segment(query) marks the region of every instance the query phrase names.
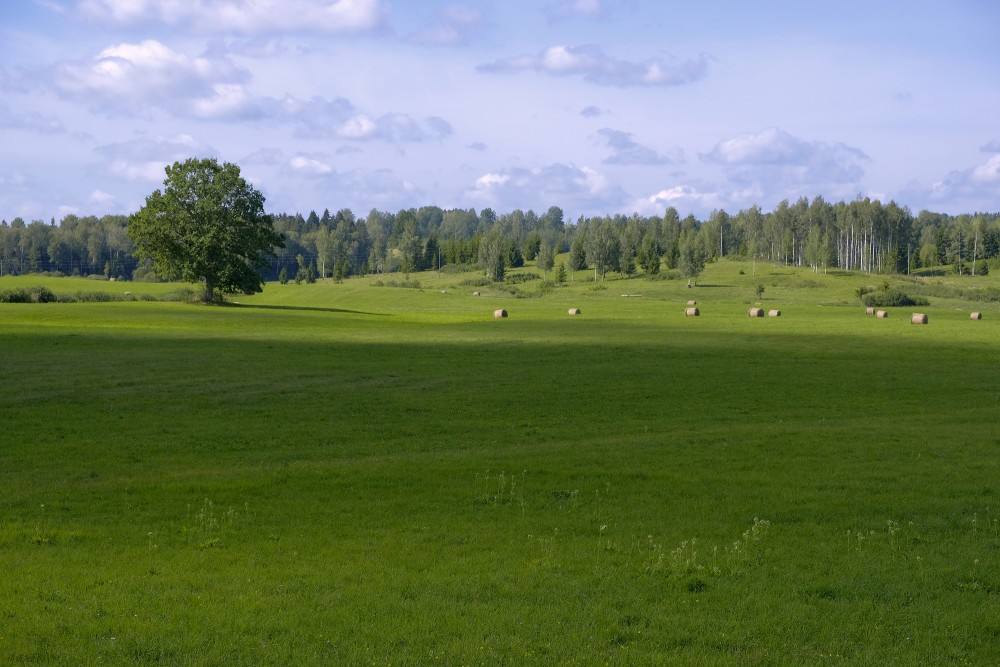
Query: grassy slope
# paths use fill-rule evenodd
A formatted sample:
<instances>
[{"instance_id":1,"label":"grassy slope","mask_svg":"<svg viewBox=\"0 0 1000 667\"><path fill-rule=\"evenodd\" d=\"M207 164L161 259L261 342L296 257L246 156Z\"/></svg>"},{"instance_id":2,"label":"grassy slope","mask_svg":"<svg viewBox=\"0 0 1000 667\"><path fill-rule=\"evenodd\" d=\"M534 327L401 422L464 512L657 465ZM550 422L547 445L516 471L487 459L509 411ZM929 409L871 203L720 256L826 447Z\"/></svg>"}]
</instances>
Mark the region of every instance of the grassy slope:
<instances>
[{"instance_id":1,"label":"grassy slope","mask_svg":"<svg viewBox=\"0 0 1000 667\"><path fill-rule=\"evenodd\" d=\"M1000 651L997 478L996 311L955 300L928 308L930 326L912 327L901 309L882 322L863 315L851 293L866 279L777 268L711 265L695 290L675 281L579 282L541 298L515 299L488 288L476 299L458 276L418 275L423 291L370 287L372 280L277 286L228 309L153 303L0 305L2 434L0 438L0 556L11 573L0 585L0 661L47 663L258 663L628 664L773 662L996 662ZM767 286L762 306L783 309L782 318L751 320L744 316L758 280ZM702 317L682 317L688 298L698 299ZM987 311L983 322L967 320L970 309ZM496 307L508 308L511 318L492 320Z\"/></svg>"}]
</instances>

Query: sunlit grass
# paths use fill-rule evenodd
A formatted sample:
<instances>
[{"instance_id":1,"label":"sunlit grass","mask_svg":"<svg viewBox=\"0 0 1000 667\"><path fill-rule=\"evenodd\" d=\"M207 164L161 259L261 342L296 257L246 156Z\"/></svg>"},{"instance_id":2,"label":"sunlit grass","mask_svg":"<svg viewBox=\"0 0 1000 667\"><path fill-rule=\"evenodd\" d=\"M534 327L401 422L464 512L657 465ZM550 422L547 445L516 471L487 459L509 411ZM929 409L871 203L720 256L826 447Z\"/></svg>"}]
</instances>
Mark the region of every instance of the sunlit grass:
<instances>
[{"instance_id":1,"label":"sunlit grass","mask_svg":"<svg viewBox=\"0 0 1000 667\"><path fill-rule=\"evenodd\" d=\"M0 551L9 574L0 585L0 661L15 664L594 664L996 663L1000 649L1000 543L995 375L999 319L984 304L931 305L928 326L912 326L904 308L882 321L867 316L852 292L872 277L812 274L795 268L712 264L694 289L681 280L578 282L531 299L461 284L469 275L420 274L421 289L373 287L373 277L268 288L227 307L147 302L1 305ZM754 279L766 280L762 304L783 311L781 318L747 319ZM702 317L684 318L686 300L698 300ZM508 308L511 318L493 320L496 307ZM968 320L973 305L987 317Z\"/></svg>"}]
</instances>

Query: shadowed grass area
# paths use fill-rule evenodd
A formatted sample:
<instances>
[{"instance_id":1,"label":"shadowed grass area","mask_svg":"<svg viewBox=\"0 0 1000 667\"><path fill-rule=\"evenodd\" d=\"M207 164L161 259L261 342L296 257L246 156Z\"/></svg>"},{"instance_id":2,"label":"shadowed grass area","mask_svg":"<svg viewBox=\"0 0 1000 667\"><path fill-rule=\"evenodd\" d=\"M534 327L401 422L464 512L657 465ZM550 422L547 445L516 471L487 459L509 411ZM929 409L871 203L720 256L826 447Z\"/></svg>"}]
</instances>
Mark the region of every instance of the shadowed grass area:
<instances>
[{"instance_id":1,"label":"shadowed grass area","mask_svg":"<svg viewBox=\"0 0 1000 667\"><path fill-rule=\"evenodd\" d=\"M778 319L750 320L737 294L704 305L702 318L685 318L675 286L629 300L579 286L572 293L515 302L508 321L491 320L492 297L346 284L295 292L268 291L248 302L289 308L217 308L161 303L1 305L0 553L10 575L0 583L0 661L12 663L252 664L719 664L995 662L1000 651L1000 525L995 323L955 311L933 311L929 327L910 326L900 313L885 321L863 317L861 308L807 305L802 290L816 290L817 302L841 298L831 287L783 288L803 303ZM566 304L584 304L582 317L566 318Z\"/></svg>"}]
</instances>

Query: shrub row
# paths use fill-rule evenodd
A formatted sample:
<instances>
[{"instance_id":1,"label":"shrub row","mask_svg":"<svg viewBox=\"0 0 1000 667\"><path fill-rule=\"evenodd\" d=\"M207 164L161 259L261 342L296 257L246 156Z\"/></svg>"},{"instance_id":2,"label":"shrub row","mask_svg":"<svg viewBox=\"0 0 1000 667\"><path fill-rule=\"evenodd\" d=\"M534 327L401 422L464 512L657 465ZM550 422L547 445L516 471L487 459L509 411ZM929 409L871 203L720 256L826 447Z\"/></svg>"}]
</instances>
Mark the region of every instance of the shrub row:
<instances>
[{"instance_id":1,"label":"shrub row","mask_svg":"<svg viewBox=\"0 0 1000 667\"><path fill-rule=\"evenodd\" d=\"M159 296L147 294L133 294L115 293L100 291L79 291L69 294L56 294L46 287L42 286L0 289L0 303L72 303L95 302L150 301L176 302L197 300L198 296L194 290L189 288L182 288Z\"/></svg>"}]
</instances>

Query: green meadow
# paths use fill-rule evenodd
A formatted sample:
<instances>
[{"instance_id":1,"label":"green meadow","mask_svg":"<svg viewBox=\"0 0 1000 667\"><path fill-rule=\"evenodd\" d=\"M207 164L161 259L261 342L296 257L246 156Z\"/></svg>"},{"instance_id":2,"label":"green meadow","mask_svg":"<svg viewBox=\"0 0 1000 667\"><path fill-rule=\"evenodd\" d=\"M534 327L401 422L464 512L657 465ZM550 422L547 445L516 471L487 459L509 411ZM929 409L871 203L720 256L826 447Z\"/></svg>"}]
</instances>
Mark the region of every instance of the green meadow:
<instances>
[{"instance_id":1,"label":"green meadow","mask_svg":"<svg viewBox=\"0 0 1000 667\"><path fill-rule=\"evenodd\" d=\"M888 279L908 293L929 298L930 306L890 309L886 320L866 315L855 290L880 286L884 277L724 261L709 265L692 289L681 278L596 281L584 271L560 288L532 279L509 286L476 286L473 273L426 273L268 286L219 308L163 300L0 305L0 664L330 665L1000 664L1000 302L991 299L1000 278L940 275ZM182 286L29 277L0 278L0 290L44 285L57 294L100 291L164 296ZM747 318L757 283L765 287L759 307L781 310L781 317ZM697 300L700 317L684 317L687 300ZM913 311L929 314L927 326L909 324Z\"/></svg>"}]
</instances>

